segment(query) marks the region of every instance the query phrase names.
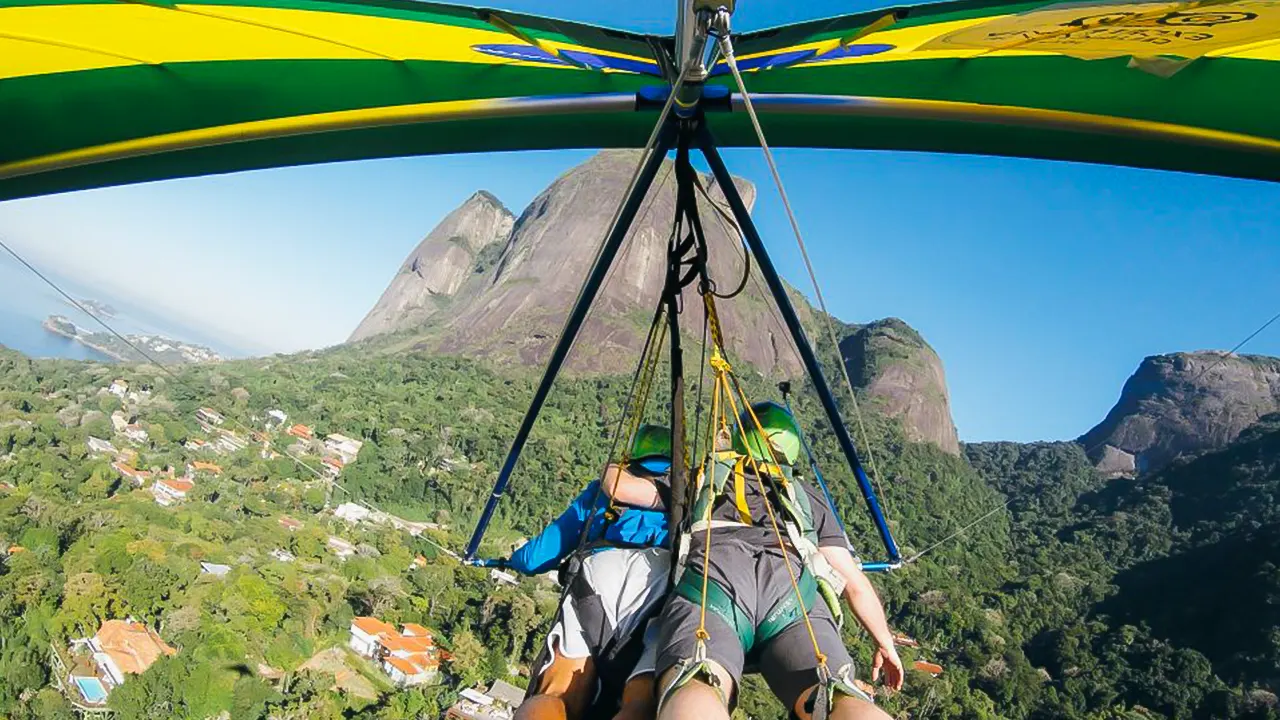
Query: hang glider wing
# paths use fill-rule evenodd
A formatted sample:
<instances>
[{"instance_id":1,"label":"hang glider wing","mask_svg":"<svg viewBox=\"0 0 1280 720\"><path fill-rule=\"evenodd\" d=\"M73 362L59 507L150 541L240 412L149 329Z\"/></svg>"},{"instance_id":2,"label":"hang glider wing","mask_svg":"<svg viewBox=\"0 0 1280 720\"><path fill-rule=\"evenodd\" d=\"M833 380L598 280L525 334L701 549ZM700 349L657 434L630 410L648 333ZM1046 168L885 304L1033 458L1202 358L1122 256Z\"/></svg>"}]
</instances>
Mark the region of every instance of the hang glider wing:
<instances>
[{"instance_id":1,"label":"hang glider wing","mask_svg":"<svg viewBox=\"0 0 1280 720\"><path fill-rule=\"evenodd\" d=\"M404 0L0 0L0 199L147 180L304 163L431 153L643 144L653 118L633 112L635 89L662 81L648 41L642 36L520 15Z\"/></svg>"},{"instance_id":2,"label":"hang glider wing","mask_svg":"<svg viewBox=\"0 0 1280 720\"><path fill-rule=\"evenodd\" d=\"M669 40L528 16L407 0L0 0L0 200L108 185L304 163L436 153L579 147L640 147L657 114L635 111L634 92L663 82ZM937 4L880 10L741 35L735 46L768 135L775 145L975 153L1130 165L1276 180L1280 177L1280 6L1276 0L1074 3L954 0ZM753 145L754 137L743 112L714 117L712 128L723 145ZM722 64L710 82L730 84Z\"/></svg>"},{"instance_id":3,"label":"hang glider wing","mask_svg":"<svg viewBox=\"0 0 1280 720\"><path fill-rule=\"evenodd\" d=\"M737 54L751 93L805 94L858 97L858 101L813 98L771 101L765 128L774 144L974 153L1105 163L1280 180L1280 93L1272 91L1280 85L1280 2L1261 0L1181 2L1025 2L961 0L911 7L889 8L746 35L737 40ZM750 129L741 125L720 133L725 144L750 144Z\"/></svg>"}]
</instances>

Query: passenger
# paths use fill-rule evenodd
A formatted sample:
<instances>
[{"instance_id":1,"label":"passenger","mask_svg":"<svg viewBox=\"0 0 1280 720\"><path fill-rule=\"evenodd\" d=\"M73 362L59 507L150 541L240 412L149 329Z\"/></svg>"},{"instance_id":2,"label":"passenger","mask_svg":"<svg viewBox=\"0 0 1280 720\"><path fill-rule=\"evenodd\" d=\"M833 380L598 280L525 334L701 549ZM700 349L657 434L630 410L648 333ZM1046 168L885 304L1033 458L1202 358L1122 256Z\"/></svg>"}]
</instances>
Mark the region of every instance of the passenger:
<instances>
[{"instance_id":1,"label":"passenger","mask_svg":"<svg viewBox=\"0 0 1280 720\"><path fill-rule=\"evenodd\" d=\"M801 449L800 431L789 411L773 402L751 406L767 439L762 438L751 414L744 412L733 432L733 452L716 453L707 489L702 490L692 511L688 556L673 592L658 621L657 666L661 697L659 719L728 720L745 667L757 668L779 701L796 717L887 718L853 683L853 662L840 637L840 588L858 620L876 642L872 679L883 674L887 685L898 690L903 683L903 670L878 596L850 552L848 542L822 494L790 474ZM705 659L698 652L705 556L710 556L706 589ZM802 615L806 613L830 676L820 678L812 641ZM787 540L783 554L765 503L769 503ZM751 460L766 478L767 495L762 495ZM786 567L788 561L795 574L803 604L798 600ZM704 552L707 525L711 528L709 551Z\"/></svg>"},{"instance_id":2,"label":"passenger","mask_svg":"<svg viewBox=\"0 0 1280 720\"><path fill-rule=\"evenodd\" d=\"M515 720L581 720L597 698L620 698L617 719L652 720L657 710L652 651L641 661L645 640L642 630L657 611L668 590L670 569L666 510L670 491L671 431L663 426L641 425L633 440L629 463L609 465L601 481L592 481L557 520L514 552L506 566L527 574L541 574L569 559L560 576L569 589L547 638L546 659L535 678L534 693L517 709ZM584 527L590 526L583 552L575 553ZM618 505L616 512L608 511L610 493Z\"/></svg>"}]
</instances>

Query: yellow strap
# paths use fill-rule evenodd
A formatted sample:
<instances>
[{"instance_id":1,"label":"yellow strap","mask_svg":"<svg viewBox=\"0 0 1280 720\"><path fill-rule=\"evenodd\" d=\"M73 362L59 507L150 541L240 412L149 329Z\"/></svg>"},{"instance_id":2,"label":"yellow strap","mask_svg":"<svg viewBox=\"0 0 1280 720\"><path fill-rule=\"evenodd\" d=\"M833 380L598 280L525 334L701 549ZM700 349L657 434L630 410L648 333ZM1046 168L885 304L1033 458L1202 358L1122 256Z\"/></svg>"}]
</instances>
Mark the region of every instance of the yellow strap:
<instances>
[{"instance_id":1,"label":"yellow strap","mask_svg":"<svg viewBox=\"0 0 1280 720\"><path fill-rule=\"evenodd\" d=\"M733 472L734 480L735 501L740 521L748 525L752 524L752 518L746 501L745 492L745 477L743 468L744 464L744 460L740 459L735 463Z\"/></svg>"}]
</instances>

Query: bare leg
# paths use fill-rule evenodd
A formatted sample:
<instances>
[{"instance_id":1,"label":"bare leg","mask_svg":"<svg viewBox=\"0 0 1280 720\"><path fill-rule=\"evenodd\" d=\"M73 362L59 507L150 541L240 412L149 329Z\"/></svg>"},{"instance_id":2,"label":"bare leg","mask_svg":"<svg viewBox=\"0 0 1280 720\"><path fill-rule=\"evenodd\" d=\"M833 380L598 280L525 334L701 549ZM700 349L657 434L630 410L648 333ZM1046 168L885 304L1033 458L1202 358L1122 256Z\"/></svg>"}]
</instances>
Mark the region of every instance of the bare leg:
<instances>
[{"instance_id":1,"label":"bare leg","mask_svg":"<svg viewBox=\"0 0 1280 720\"><path fill-rule=\"evenodd\" d=\"M551 665L539 676L537 693L524 701L514 715L514 720L578 720L582 718L594 694L595 676L594 665L590 658L568 658L561 655L557 648Z\"/></svg>"},{"instance_id":2,"label":"bare leg","mask_svg":"<svg viewBox=\"0 0 1280 720\"><path fill-rule=\"evenodd\" d=\"M832 720L892 720L889 715L871 703L860 698L852 697L837 693L831 715ZM816 686L804 692L797 701L794 709L796 716L803 720L810 720L810 714L806 709L806 705L809 698L816 689Z\"/></svg>"},{"instance_id":3,"label":"bare leg","mask_svg":"<svg viewBox=\"0 0 1280 720\"><path fill-rule=\"evenodd\" d=\"M623 690L619 712L614 716L614 720L655 720L657 705L657 698L654 677L652 673L645 673L629 679Z\"/></svg>"},{"instance_id":4,"label":"bare leg","mask_svg":"<svg viewBox=\"0 0 1280 720\"><path fill-rule=\"evenodd\" d=\"M724 695L702 679L692 679L670 696L661 711L658 720L676 720L694 718L698 720L729 720L730 715L725 703L732 694L733 680L725 670L714 663L710 663L713 672L719 680ZM661 679L661 687L666 687L676 680L676 669L665 671Z\"/></svg>"}]
</instances>

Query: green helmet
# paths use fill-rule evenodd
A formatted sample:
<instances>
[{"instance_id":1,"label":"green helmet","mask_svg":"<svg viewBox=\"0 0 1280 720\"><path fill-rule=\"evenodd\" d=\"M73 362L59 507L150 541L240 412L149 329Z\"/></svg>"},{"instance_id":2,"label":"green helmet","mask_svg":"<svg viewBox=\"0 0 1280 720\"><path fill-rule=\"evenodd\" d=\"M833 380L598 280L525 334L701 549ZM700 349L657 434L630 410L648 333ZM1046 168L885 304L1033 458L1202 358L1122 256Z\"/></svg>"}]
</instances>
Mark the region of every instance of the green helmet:
<instances>
[{"instance_id":1,"label":"green helmet","mask_svg":"<svg viewBox=\"0 0 1280 720\"><path fill-rule=\"evenodd\" d=\"M785 407L773 402L760 402L750 406L774 451L760 441L760 429L747 411L742 414L733 429L732 437L734 450L741 454L750 456L758 461L775 462L786 465L794 465L801 451L801 435L799 426L793 416Z\"/></svg>"},{"instance_id":2,"label":"green helmet","mask_svg":"<svg viewBox=\"0 0 1280 720\"><path fill-rule=\"evenodd\" d=\"M648 424L641 424L637 430L633 439L630 454L631 460L650 470L657 472L663 472L669 468L671 459L671 430L663 426Z\"/></svg>"}]
</instances>

